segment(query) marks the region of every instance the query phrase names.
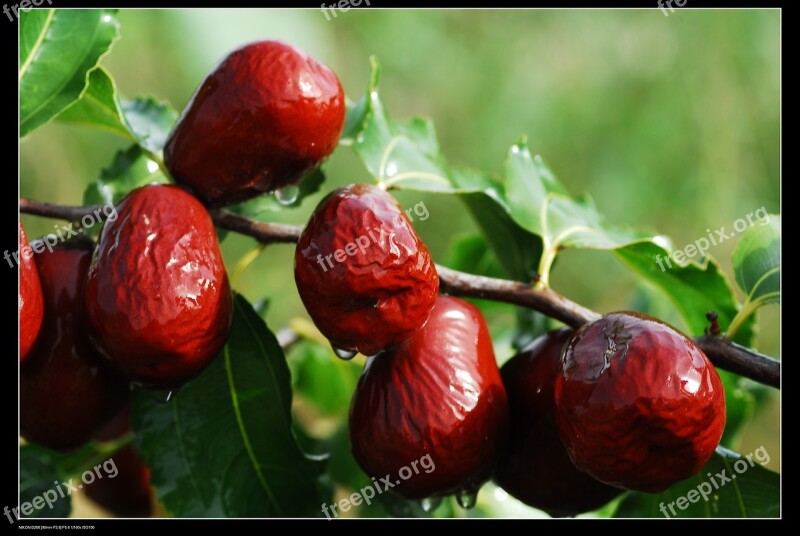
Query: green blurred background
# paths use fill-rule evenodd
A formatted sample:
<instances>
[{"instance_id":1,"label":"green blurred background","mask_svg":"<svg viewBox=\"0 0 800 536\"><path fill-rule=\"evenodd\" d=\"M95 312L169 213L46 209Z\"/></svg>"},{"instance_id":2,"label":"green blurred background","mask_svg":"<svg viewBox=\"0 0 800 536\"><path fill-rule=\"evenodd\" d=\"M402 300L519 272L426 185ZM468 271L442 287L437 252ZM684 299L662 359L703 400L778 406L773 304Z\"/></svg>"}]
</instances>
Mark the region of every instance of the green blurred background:
<instances>
[{"instance_id":1,"label":"green blurred background","mask_svg":"<svg viewBox=\"0 0 800 536\"><path fill-rule=\"evenodd\" d=\"M771 213L780 213L780 39L778 10L677 10L666 18L660 10L352 10L329 21L319 10L121 10L122 38L103 61L125 96L152 95L182 109L205 74L232 49L254 39L282 39L304 49L337 72L350 99L358 100L366 89L370 55L376 55L383 65L382 96L393 117L430 116L437 127L443 152L451 162L499 173L508 148L522 133L574 194L588 192L609 221L668 234L678 248L764 206ZM85 188L127 143L105 133L52 124L27 137L22 144L21 196L79 205ZM566 251L553 271L552 287L599 312L632 307L644 298L662 300L654 291L642 287L626 268L607 252ZM253 302L269 297L268 324L276 331L294 319L306 317L292 278L292 246L270 246L235 280L235 287ZM406 208L423 200L431 216L414 224L438 261L445 259L452 238L478 229L456 197L402 193L396 196ZM742 453L765 445L772 458L769 469L780 470L778 394L771 392L748 424L737 446ZM370 178L350 150L339 150L331 157L325 190ZM760 351L779 358L780 314L775 306L760 311L758 345ZM271 220L303 224L324 192L307 199L299 209L266 215ZM251 239L230 235L222 244L229 269L255 244ZM730 255L736 241L731 239L710 251L731 275ZM53 221L22 217L31 237L52 231ZM505 326L512 312L505 306L490 311L491 326ZM662 315L681 326L666 302L659 304ZM514 505L509 512L528 516L531 512ZM511 356L499 347L499 361Z\"/></svg>"}]
</instances>

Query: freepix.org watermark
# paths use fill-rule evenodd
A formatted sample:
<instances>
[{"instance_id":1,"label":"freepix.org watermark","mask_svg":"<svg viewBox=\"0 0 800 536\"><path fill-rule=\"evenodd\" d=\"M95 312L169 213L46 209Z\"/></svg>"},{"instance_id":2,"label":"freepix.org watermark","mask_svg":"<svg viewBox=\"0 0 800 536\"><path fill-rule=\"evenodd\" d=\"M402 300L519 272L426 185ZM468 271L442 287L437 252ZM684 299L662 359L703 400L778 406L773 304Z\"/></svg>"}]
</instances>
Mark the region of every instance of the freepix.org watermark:
<instances>
[{"instance_id":1,"label":"freepix.org watermark","mask_svg":"<svg viewBox=\"0 0 800 536\"><path fill-rule=\"evenodd\" d=\"M325 16L327 21L331 20L328 10L332 14L334 18L338 17L337 9L344 13L348 11L353 7L358 7L363 3L367 6L371 6L370 1L368 0L340 0L337 2L333 2L329 7L324 3L321 4L320 10Z\"/></svg>"},{"instance_id":2,"label":"freepix.org watermark","mask_svg":"<svg viewBox=\"0 0 800 536\"><path fill-rule=\"evenodd\" d=\"M332 519L330 514L332 513L334 517L339 517L338 508L340 512L348 512L352 506L357 506L363 503L370 505L373 499L377 496L420 473L420 469L426 473L430 473L434 471L436 467L429 453L419 459L414 461L398 470L398 478L393 480L391 473L380 479L372 478L372 484L369 485L331 505L322 504L321 510L326 516L328 520Z\"/></svg>"},{"instance_id":3,"label":"freepix.org watermark","mask_svg":"<svg viewBox=\"0 0 800 536\"><path fill-rule=\"evenodd\" d=\"M3 512L11 525L18 520L20 513L25 516L30 516L35 510L52 509L57 501L66 497L88 485L107 476L112 479L118 475L118 469L112 457L81 474L81 483L75 484L73 478L65 482L54 481L54 487L35 497L31 501L21 503L18 508L4 507Z\"/></svg>"},{"instance_id":4,"label":"freepix.org watermark","mask_svg":"<svg viewBox=\"0 0 800 536\"><path fill-rule=\"evenodd\" d=\"M3 252L3 257L11 268L19 264L19 259L20 255L26 260L30 259L34 253L42 253L46 249L51 253L56 245L68 239L81 234L86 230L103 221L115 221L118 215L113 204L107 204L96 209L91 213L84 215L80 221L80 227L76 227L70 224L60 226L54 224L55 233L51 233L33 241L27 246L12 253L7 250Z\"/></svg>"},{"instance_id":5,"label":"freepix.org watermark","mask_svg":"<svg viewBox=\"0 0 800 536\"><path fill-rule=\"evenodd\" d=\"M659 509L667 519L677 516L680 512L676 512L675 507L680 511L686 510L690 504L698 503L701 499L706 502L713 496L713 492L720 489L737 478L737 475L741 475L756 464L765 465L769 463L770 457L763 445L751 453L735 461L732 465L734 471L729 474L727 468L713 475L711 472L707 473L708 480L702 482L697 486L675 500L668 503L660 502Z\"/></svg>"},{"instance_id":6,"label":"freepix.org watermark","mask_svg":"<svg viewBox=\"0 0 800 536\"><path fill-rule=\"evenodd\" d=\"M393 231L387 230L382 226L376 229L369 227L365 228L365 233L355 238L343 248L330 253L326 255L318 254L316 259L317 263L321 266L324 272L333 267L334 260L338 263L344 263L348 256L354 256L359 250L363 256L368 248L380 242L382 236L389 236L390 242L394 235ZM420 202L405 210L406 215L411 223L414 221L414 214L421 221L427 220L429 216L429 212L424 202Z\"/></svg>"},{"instance_id":7,"label":"freepix.org watermark","mask_svg":"<svg viewBox=\"0 0 800 536\"><path fill-rule=\"evenodd\" d=\"M734 221L732 231L726 231L726 226L721 227L713 232L710 228L706 230L707 236L702 237L680 249L673 251L665 257L657 254L656 261L662 272L673 268L672 260L682 264L697 256L702 258L712 246L716 246L742 233L749 227L753 226L757 223L763 226L770 224L770 216L764 206Z\"/></svg>"},{"instance_id":8,"label":"freepix.org watermark","mask_svg":"<svg viewBox=\"0 0 800 536\"><path fill-rule=\"evenodd\" d=\"M19 18L19 11L27 12L36 7L42 6L46 1L48 5L52 5L52 0L22 0L19 4L12 4L9 9L8 3L3 5L3 11L11 22ZM13 17L11 16L13 11Z\"/></svg>"},{"instance_id":9,"label":"freepix.org watermark","mask_svg":"<svg viewBox=\"0 0 800 536\"><path fill-rule=\"evenodd\" d=\"M683 7L687 4L688 0L658 0L657 4L663 13L665 17L674 12L675 8L672 6L673 2L679 7ZM669 12L666 10L669 9Z\"/></svg>"}]
</instances>

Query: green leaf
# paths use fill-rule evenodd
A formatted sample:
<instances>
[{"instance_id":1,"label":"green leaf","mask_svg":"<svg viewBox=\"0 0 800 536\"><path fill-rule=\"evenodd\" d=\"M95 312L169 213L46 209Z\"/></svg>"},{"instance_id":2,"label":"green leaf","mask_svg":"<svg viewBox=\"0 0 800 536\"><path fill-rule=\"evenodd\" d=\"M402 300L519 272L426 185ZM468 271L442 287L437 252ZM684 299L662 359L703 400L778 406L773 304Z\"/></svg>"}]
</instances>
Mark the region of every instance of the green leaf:
<instances>
[{"instance_id":1,"label":"green leaf","mask_svg":"<svg viewBox=\"0 0 800 536\"><path fill-rule=\"evenodd\" d=\"M667 295L688 326L689 335L696 336L702 335L708 323L705 314L709 311L716 311L720 323L724 326L733 320L739 309L734 297L730 282L714 259L706 257L703 263L691 262L684 266L679 265L669 259L669 246L665 247L653 242L639 242L615 251L616 255L630 268L656 286ZM749 345L753 335L753 325L749 322L735 339L739 344Z\"/></svg>"},{"instance_id":2,"label":"green leaf","mask_svg":"<svg viewBox=\"0 0 800 536\"><path fill-rule=\"evenodd\" d=\"M19 90L20 94L20 136L24 136L52 119L80 97L87 86L89 72L94 69L119 35L119 24L115 17L115 10L72 10L42 9L20 14Z\"/></svg>"},{"instance_id":3,"label":"green leaf","mask_svg":"<svg viewBox=\"0 0 800 536\"><path fill-rule=\"evenodd\" d=\"M448 166L440 152L434 127L429 120L418 118L405 122L394 121L386 112L379 94L380 65L372 58L372 72L366 94L357 104L350 104L343 143L351 145L368 170L380 184L392 188L459 194L470 209L506 273L511 278L522 281L533 281L537 272L543 284L548 284L549 274L559 252L566 248L588 248L614 251L625 264L667 294L685 321L692 335L702 335L707 323L706 312L716 310L722 325L728 325L740 312L730 283L714 260L660 269L658 262L669 258L669 241L664 237L608 224L589 197L573 198L540 157L532 155L524 138L513 145L508 153L502 178L493 177L476 171ZM542 328L543 323L521 311L515 345L523 345L531 339L529 332ZM754 333L752 320L734 339L748 346Z\"/></svg>"},{"instance_id":4,"label":"green leaf","mask_svg":"<svg viewBox=\"0 0 800 536\"><path fill-rule=\"evenodd\" d=\"M158 403L142 391L135 396L132 422L136 447L151 470L151 481L165 507L177 517L283 517L320 515L321 498L316 487L318 465L305 456L292 433L290 375L283 353L274 336L245 299L237 295L235 299L234 319L229 340L222 353L201 375L184 386L168 404Z\"/></svg>"},{"instance_id":5,"label":"green leaf","mask_svg":"<svg viewBox=\"0 0 800 536\"><path fill-rule=\"evenodd\" d=\"M101 204L105 205L118 203L127 193L138 187L154 183L165 183L169 181L161 171L157 163L152 160L139 145L134 145L127 149L117 152L111 165L101 171L98 179L87 187L84 193L84 205Z\"/></svg>"},{"instance_id":6,"label":"green leaf","mask_svg":"<svg viewBox=\"0 0 800 536\"><path fill-rule=\"evenodd\" d=\"M440 152L434 126L428 119L416 118L406 122L395 121L388 116L379 95L380 67L376 59L372 58L372 71L367 92L359 102L350 106L343 143L351 145L368 170L378 182L388 188L483 196L490 199L509 216L511 222L531 235L526 237L513 230L517 238L529 238L534 235L541 237L521 245L525 261L534 256L540 256L538 272L543 282L547 283L550 269L558 252L567 247L602 249L616 249L633 243L657 240L651 233L636 232L607 224L588 198L573 199L540 157L533 157L524 138L511 147L506 164L504 178L497 178L468 169L448 166ZM501 260L506 269L512 268L514 279L526 274L530 279L527 263L507 258ZM513 244L506 241L494 247L498 255L511 256L514 249ZM488 212L484 202L476 219L480 224ZM485 232L489 240L502 241L489 232ZM507 223L503 222L504 236L510 233ZM499 222L495 213L489 219Z\"/></svg>"},{"instance_id":7,"label":"green leaf","mask_svg":"<svg viewBox=\"0 0 800 536\"><path fill-rule=\"evenodd\" d=\"M88 86L81 98L58 116L57 121L69 124L104 129L136 143L153 155L162 150L171 129L177 119L177 112L167 104L150 98L139 98L128 100L119 96L113 79L105 69L99 67L91 73Z\"/></svg>"},{"instance_id":8,"label":"green leaf","mask_svg":"<svg viewBox=\"0 0 800 536\"><path fill-rule=\"evenodd\" d=\"M294 381L294 392L312 403L321 414L329 416L337 416L346 418L353 393L361 372L361 366L351 361L342 360L336 357L331 348L310 340L303 340L292 346L289 352L288 359Z\"/></svg>"},{"instance_id":9,"label":"green leaf","mask_svg":"<svg viewBox=\"0 0 800 536\"><path fill-rule=\"evenodd\" d=\"M163 149L173 125L177 121L178 113L167 104L151 98L139 97L131 100L121 99L120 105L125 124L137 143L151 153L157 153Z\"/></svg>"},{"instance_id":10,"label":"green leaf","mask_svg":"<svg viewBox=\"0 0 800 536\"><path fill-rule=\"evenodd\" d=\"M747 294L745 303L737 316L728 326L726 333L729 337L738 333L743 323L747 321L757 309L764 305L780 303L780 261L781 217L777 215L767 215L766 219L761 220L759 226L752 226L746 230L735 248L732 259L736 280L739 285Z\"/></svg>"},{"instance_id":11,"label":"green leaf","mask_svg":"<svg viewBox=\"0 0 800 536\"><path fill-rule=\"evenodd\" d=\"M46 497L50 502L44 504L42 509L34 509L30 516L25 516L19 513L19 518L63 518L68 517L71 511L71 497L62 486L62 476L57 467L57 453L35 445L25 445L20 448L20 504L33 501L35 497ZM59 493L64 493L63 499ZM53 499L54 491L57 496Z\"/></svg>"},{"instance_id":12,"label":"green leaf","mask_svg":"<svg viewBox=\"0 0 800 536\"><path fill-rule=\"evenodd\" d=\"M112 78L102 66L99 66L90 73L88 85L81 98L72 104L59 115L56 120L63 123L104 129L134 141L121 119L121 112L116 97L116 88Z\"/></svg>"},{"instance_id":13,"label":"green leaf","mask_svg":"<svg viewBox=\"0 0 800 536\"><path fill-rule=\"evenodd\" d=\"M780 516L780 475L766 469L758 464L769 462L769 454L762 446L749 455L753 465L747 458L720 447L715 454L697 475L676 484L661 494L629 493L619 507L614 517L691 518L771 518Z\"/></svg>"},{"instance_id":14,"label":"green leaf","mask_svg":"<svg viewBox=\"0 0 800 536\"><path fill-rule=\"evenodd\" d=\"M20 504L31 501L40 496L46 501L43 505L38 500L30 516L25 516L20 513L19 517L32 518L61 518L69 516L71 509L71 487L63 484L71 484L78 489L82 488L81 476L84 471L90 471L97 465L112 457L114 452L129 442L129 435L116 440L102 443L90 442L77 450L65 453L54 451L35 444L27 444L20 447ZM35 508L40 504L42 508Z\"/></svg>"}]
</instances>

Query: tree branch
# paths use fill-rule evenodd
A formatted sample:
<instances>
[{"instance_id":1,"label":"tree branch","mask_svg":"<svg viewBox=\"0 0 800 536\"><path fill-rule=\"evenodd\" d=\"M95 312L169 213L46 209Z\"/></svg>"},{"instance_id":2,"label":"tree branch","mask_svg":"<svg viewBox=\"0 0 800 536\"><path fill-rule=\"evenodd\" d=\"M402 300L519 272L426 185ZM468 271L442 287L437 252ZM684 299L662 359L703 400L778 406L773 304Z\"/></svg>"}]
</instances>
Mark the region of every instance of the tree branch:
<instances>
[{"instance_id":1,"label":"tree branch","mask_svg":"<svg viewBox=\"0 0 800 536\"><path fill-rule=\"evenodd\" d=\"M575 303L547 287L535 288L520 282L467 274L437 265L442 290L452 295L487 299L531 308L573 327L577 327L600 317L600 314ZM741 346L721 337L703 336L694 340L716 366L773 387L780 389L780 362L770 357ZM302 226L258 222L225 210L219 209L210 213L219 227L254 238L262 243L293 243L297 241L302 230ZM20 202L20 212L39 216L69 220L76 220L87 214L104 215L99 206L78 207L53 204L22 198Z\"/></svg>"}]
</instances>

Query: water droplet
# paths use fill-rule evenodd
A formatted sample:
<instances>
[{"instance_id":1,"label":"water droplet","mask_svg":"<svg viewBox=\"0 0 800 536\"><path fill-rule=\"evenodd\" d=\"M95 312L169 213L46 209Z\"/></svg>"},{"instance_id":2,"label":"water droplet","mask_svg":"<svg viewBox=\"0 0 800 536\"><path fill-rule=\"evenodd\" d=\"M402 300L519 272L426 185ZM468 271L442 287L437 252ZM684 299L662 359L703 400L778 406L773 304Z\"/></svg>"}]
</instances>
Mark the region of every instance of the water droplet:
<instances>
[{"instance_id":1,"label":"water droplet","mask_svg":"<svg viewBox=\"0 0 800 536\"><path fill-rule=\"evenodd\" d=\"M351 360L357 355L356 351L347 350L339 348L332 346L333 351L340 359L347 360Z\"/></svg>"},{"instance_id":2,"label":"water droplet","mask_svg":"<svg viewBox=\"0 0 800 536\"><path fill-rule=\"evenodd\" d=\"M478 490L463 490L456 495L456 499L460 507L466 510L472 509L476 505L477 499Z\"/></svg>"},{"instance_id":3,"label":"water droplet","mask_svg":"<svg viewBox=\"0 0 800 536\"><path fill-rule=\"evenodd\" d=\"M442 502L442 497L428 497L419 501L421 508L426 512L431 512L437 508Z\"/></svg>"},{"instance_id":4,"label":"water droplet","mask_svg":"<svg viewBox=\"0 0 800 536\"><path fill-rule=\"evenodd\" d=\"M153 400L159 403L165 404L170 402L174 399L177 389L156 389L146 388L145 391Z\"/></svg>"},{"instance_id":5,"label":"water droplet","mask_svg":"<svg viewBox=\"0 0 800 536\"><path fill-rule=\"evenodd\" d=\"M290 185L280 189L276 190L274 193L275 197L280 204L285 205L290 205L296 202L298 198L299 194L299 187L295 185Z\"/></svg>"}]
</instances>

